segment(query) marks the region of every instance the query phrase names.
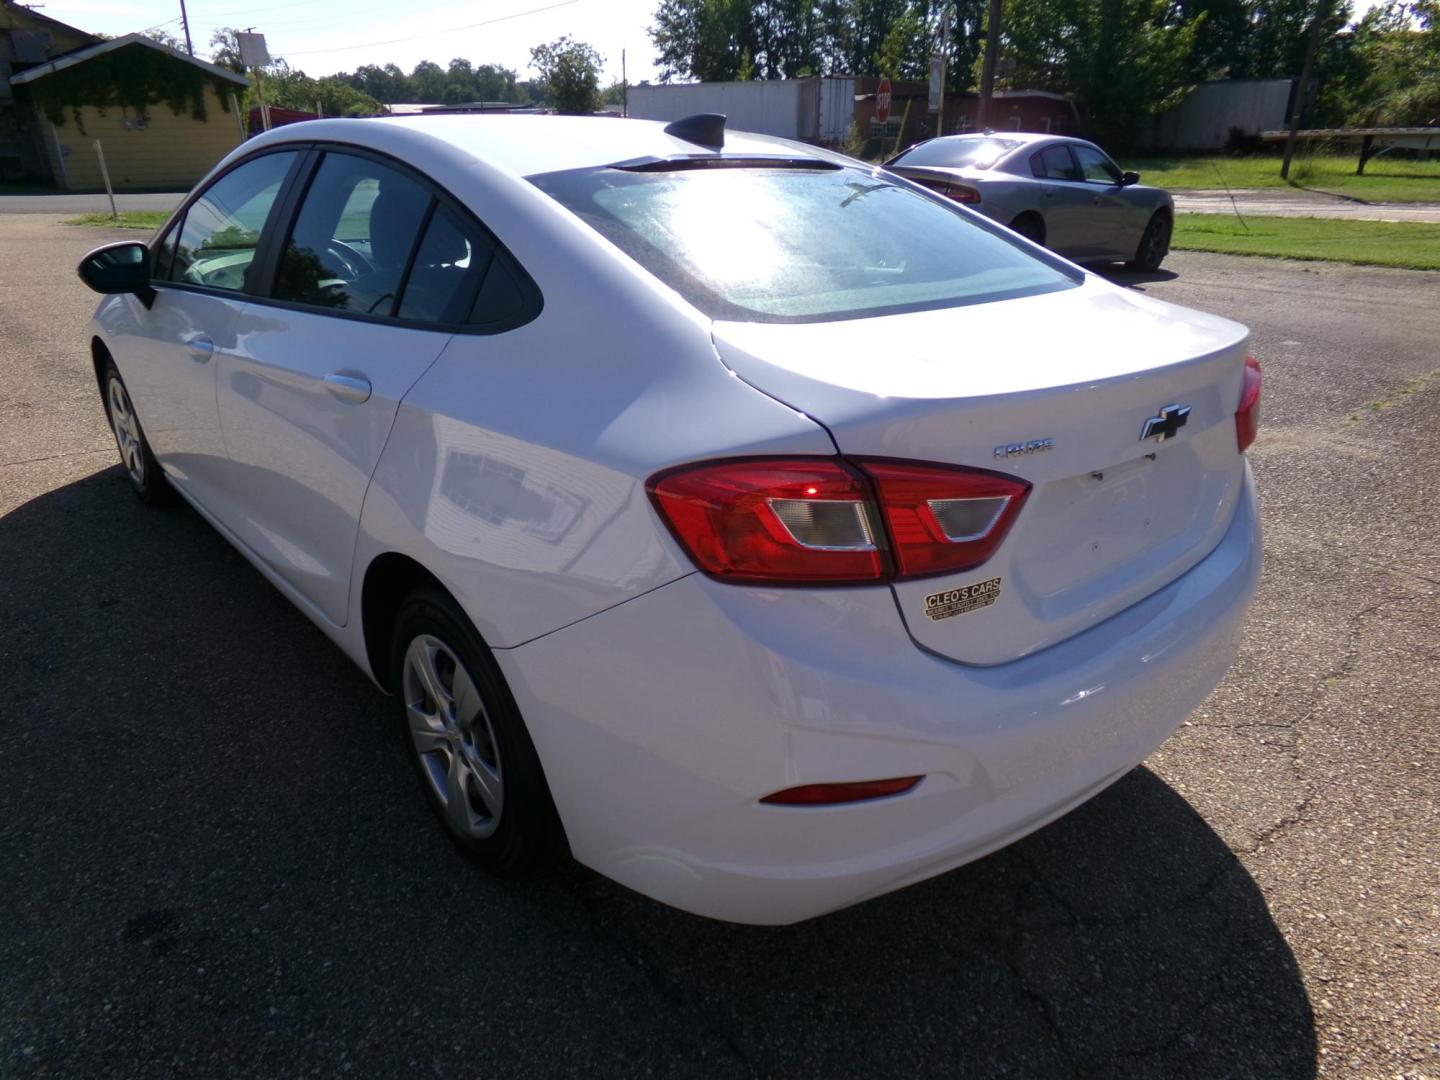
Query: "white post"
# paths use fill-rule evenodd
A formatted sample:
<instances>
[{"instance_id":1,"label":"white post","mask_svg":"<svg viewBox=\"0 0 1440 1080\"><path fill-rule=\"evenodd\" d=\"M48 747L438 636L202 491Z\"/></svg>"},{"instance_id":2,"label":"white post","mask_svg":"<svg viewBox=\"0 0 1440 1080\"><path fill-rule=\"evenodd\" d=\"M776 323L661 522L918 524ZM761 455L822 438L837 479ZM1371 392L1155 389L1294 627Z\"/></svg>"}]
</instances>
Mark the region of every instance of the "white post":
<instances>
[{"instance_id":1,"label":"white post","mask_svg":"<svg viewBox=\"0 0 1440 1080\"><path fill-rule=\"evenodd\" d=\"M118 220L118 212L115 201L113 191L100 140L96 139L94 144L111 209L112 220Z\"/></svg>"},{"instance_id":2,"label":"white post","mask_svg":"<svg viewBox=\"0 0 1440 1080\"><path fill-rule=\"evenodd\" d=\"M231 105L237 119L237 124L239 128L240 140L242 143L248 139L248 131L246 118L242 115L237 97L235 93L231 90L230 95Z\"/></svg>"},{"instance_id":3,"label":"white post","mask_svg":"<svg viewBox=\"0 0 1440 1080\"><path fill-rule=\"evenodd\" d=\"M61 184L66 190L70 189L70 183L67 166L64 159L64 146L59 136L58 127L51 123L51 129L55 146L56 160L60 175Z\"/></svg>"}]
</instances>

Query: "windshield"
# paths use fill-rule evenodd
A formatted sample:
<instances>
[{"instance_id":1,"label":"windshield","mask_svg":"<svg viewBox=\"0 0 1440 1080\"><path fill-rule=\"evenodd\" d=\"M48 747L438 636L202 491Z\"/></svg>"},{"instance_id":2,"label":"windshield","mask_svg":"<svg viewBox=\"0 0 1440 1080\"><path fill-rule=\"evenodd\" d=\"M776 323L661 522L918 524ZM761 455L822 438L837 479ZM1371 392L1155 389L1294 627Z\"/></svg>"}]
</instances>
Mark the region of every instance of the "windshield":
<instances>
[{"instance_id":1,"label":"windshield","mask_svg":"<svg viewBox=\"0 0 1440 1080\"><path fill-rule=\"evenodd\" d=\"M1024 144L1018 140L977 136L933 139L910 148L892 160L889 164L900 165L989 168L1002 157Z\"/></svg>"},{"instance_id":2,"label":"windshield","mask_svg":"<svg viewBox=\"0 0 1440 1080\"><path fill-rule=\"evenodd\" d=\"M797 170L754 167L640 173L604 167L531 176L531 181L585 221L641 265L713 319L786 322L852 318L1004 299L1071 287L1076 281L937 199L858 169Z\"/></svg>"}]
</instances>

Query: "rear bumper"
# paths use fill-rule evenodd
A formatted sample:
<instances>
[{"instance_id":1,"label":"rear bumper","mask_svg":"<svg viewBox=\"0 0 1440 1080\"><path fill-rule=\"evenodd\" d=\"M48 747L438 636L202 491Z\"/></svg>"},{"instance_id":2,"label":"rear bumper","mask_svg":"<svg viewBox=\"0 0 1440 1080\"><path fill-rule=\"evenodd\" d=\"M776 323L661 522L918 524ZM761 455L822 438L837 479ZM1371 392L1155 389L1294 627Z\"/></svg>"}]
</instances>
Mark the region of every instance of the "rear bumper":
<instances>
[{"instance_id":1,"label":"rear bumper","mask_svg":"<svg viewBox=\"0 0 1440 1080\"><path fill-rule=\"evenodd\" d=\"M1070 640L1010 664L982 668L959 665L919 650L907 637L889 590L768 590L721 585L694 574L524 646L497 653L541 756L574 853L580 861L640 892L690 912L738 922L781 925L821 914L948 870L1010 843L1089 798L1149 755L1214 688L1233 660L1262 563L1258 516L1248 466L1244 491L1227 534L1213 553L1165 589ZM926 777L909 795L840 807L808 808L761 806L762 796L798 784L916 775Z\"/></svg>"}]
</instances>

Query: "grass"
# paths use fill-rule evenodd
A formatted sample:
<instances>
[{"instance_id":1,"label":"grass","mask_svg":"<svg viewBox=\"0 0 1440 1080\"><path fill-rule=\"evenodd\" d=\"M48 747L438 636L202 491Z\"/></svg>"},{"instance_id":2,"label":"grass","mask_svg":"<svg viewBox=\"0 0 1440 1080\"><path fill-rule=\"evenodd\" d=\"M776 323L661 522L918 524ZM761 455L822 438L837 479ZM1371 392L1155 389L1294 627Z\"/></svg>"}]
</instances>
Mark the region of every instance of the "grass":
<instances>
[{"instance_id":1,"label":"grass","mask_svg":"<svg viewBox=\"0 0 1440 1080\"><path fill-rule=\"evenodd\" d=\"M1120 166L1141 172L1143 183L1174 189L1273 188L1307 188L1374 202L1440 201L1440 160L1406 160L1384 156L1370 160L1363 176L1353 175L1358 161L1358 146L1353 153L1299 154L1292 162L1290 182L1280 178L1280 156L1184 156L1124 159Z\"/></svg>"},{"instance_id":2,"label":"grass","mask_svg":"<svg viewBox=\"0 0 1440 1080\"><path fill-rule=\"evenodd\" d=\"M1243 225L1234 215L1180 214L1176 219L1172 246L1176 249L1340 262L1353 264L1440 271L1440 225L1427 223L1387 222L1317 218L1246 217Z\"/></svg>"},{"instance_id":3,"label":"grass","mask_svg":"<svg viewBox=\"0 0 1440 1080\"><path fill-rule=\"evenodd\" d=\"M72 225L120 228L152 231L159 228L170 216L170 211L127 211L119 213L118 218L112 218L110 214L101 212L87 214L66 220L63 224Z\"/></svg>"}]
</instances>

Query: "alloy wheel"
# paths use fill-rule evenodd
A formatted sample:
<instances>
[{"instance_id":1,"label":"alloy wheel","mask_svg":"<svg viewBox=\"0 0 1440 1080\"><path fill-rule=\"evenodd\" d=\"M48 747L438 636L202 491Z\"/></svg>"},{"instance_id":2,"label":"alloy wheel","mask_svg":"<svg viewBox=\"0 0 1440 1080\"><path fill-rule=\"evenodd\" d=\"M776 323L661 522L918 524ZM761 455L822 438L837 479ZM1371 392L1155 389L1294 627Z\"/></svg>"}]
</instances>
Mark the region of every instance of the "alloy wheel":
<instances>
[{"instance_id":1,"label":"alloy wheel","mask_svg":"<svg viewBox=\"0 0 1440 1080\"><path fill-rule=\"evenodd\" d=\"M490 717L472 678L447 644L432 635L419 635L411 641L405 653L402 682L409 731L424 773L450 824L462 835L480 839L492 836L498 827L504 806L504 783L497 742Z\"/></svg>"},{"instance_id":2,"label":"alloy wheel","mask_svg":"<svg viewBox=\"0 0 1440 1080\"><path fill-rule=\"evenodd\" d=\"M108 383L107 394L111 424L122 462L134 484L143 487L145 480L145 458L140 428L126 390L120 380L112 375Z\"/></svg>"}]
</instances>

